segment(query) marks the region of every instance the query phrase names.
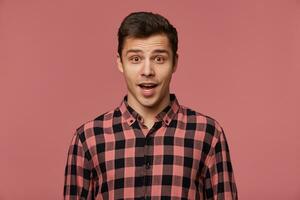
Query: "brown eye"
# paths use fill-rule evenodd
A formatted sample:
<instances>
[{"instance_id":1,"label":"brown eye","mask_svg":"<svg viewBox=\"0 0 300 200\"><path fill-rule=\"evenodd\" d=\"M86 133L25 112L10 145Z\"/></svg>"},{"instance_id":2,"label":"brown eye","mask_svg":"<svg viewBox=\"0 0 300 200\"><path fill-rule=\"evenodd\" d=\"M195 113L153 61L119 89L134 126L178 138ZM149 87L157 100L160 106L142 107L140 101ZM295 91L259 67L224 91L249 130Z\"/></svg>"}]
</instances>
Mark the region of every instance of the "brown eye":
<instances>
[{"instance_id":1,"label":"brown eye","mask_svg":"<svg viewBox=\"0 0 300 200\"><path fill-rule=\"evenodd\" d=\"M141 60L139 56L134 56L130 58L130 61L133 63L139 63Z\"/></svg>"},{"instance_id":2,"label":"brown eye","mask_svg":"<svg viewBox=\"0 0 300 200\"><path fill-rule=\"evenodd\" d=\"M155 62L160 64L164 62L164 58L161 56L156 56L155 58Z\"/></svg>"}]
</instances>

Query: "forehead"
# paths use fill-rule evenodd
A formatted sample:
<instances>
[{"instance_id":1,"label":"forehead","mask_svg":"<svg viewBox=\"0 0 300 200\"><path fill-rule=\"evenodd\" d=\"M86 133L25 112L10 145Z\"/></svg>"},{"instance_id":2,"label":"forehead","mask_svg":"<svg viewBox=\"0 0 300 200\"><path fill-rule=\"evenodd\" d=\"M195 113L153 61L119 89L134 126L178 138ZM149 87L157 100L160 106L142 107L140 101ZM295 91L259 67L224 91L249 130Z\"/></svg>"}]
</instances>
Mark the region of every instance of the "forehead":
<instances>
[{"instance_id":1,"label":"forehead","mask_svg":"<svg viewBox=\"0 0 300 200\"><path fill-rule=\"evenodd\" d=\"M126 55L127 52L132 52L132 50L140 50L140 52L146 53L150 53L156 50L165 50L170 53L171 53L171 49L168 37L164 34L158 34L143 38L133 38L135 37L126 38L124 44L123 52L122 54Z\"/></svg>"}]
</instances>

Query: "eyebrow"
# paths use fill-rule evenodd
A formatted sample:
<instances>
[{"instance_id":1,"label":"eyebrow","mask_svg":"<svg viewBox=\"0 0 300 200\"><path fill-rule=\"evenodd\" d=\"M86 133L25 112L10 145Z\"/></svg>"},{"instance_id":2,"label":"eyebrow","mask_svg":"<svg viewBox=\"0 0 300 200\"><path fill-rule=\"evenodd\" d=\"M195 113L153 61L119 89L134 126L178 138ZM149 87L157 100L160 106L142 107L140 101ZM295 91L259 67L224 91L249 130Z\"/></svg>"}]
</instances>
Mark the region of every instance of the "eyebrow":
<instances>
[{"instance_id":1,"label":"eyebrow","mask_svg":"<svg viewBox=\"0 0 300 200\"><path fill-rule=\"evenodd\" d=\"M142 50L138 49L130 49L126 51L126 55L130 53L139 53L144 52ZM169 55L169 52L167 50L163 49L157 49L152 52L153 53L165 53Z\"/></svg>"}]
</instances>

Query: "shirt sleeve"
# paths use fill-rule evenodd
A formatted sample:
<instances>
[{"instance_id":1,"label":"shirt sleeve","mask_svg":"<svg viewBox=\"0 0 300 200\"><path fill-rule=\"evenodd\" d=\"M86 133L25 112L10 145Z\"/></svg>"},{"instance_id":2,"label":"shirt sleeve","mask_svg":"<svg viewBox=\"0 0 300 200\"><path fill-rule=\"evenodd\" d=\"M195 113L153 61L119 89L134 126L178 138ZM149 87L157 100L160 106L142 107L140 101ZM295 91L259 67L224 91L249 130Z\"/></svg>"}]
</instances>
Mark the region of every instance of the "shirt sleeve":
<instances>
[{"instance_id":1,"label":"shirt sleeve","mask_svg":"<svg viewBox=\"0 0 300 200\"><path fill-rule=\"evenodd\" d=\"M64 200L92 199L93 192L92 171L91 157L89 151L84 146L81 138L80 140L80 135L76 133L73 137L68 151L67 161L65 169L64 192Z\"/></svg>"},{"instance_id":2,"label":"shirt sleeve","mask_svg":"<svg viewBox=\"0 0 300 200\"><path fill-rule=\"evenodd\" d=\"M228 144L224 133L223 129L219 136L215 146L211 150L208 156L207 165L204 181L204 193L205 199L214 200L237 200L238 198L237 189L234 176L230 157Z\"/></svg>"}]
</instances>

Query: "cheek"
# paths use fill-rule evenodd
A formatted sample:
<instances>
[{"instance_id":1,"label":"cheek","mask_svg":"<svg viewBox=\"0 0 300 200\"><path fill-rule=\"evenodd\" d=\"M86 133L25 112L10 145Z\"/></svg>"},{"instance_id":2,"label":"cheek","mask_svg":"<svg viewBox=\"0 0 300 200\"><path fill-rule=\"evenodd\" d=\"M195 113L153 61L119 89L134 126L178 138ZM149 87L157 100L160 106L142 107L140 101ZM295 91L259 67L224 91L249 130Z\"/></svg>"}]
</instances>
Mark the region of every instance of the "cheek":
<instances>
[{"instance_id":1,"label":"cheek","mask_svg":"<svg viewBox=\"0 0 300 200\"><path fill-rule=\"evenodd\" d=\"M124 76L126 80L127 83L130 84L134 84L136 81L134 74L130 73L127 71L124 73Z\"/></svg>"},{"instance_id":2,"label":"cheek","mask_svg":"<svg viewBox=\"0 0 300 200\"><path fill-rule=\"evenodd\" d=\"M167 82L170 81L170 80L172 76L172 71L169 67L167 70L161 71L161 74L160 72L162 80Z\"/></svg>"}]
</instances>

